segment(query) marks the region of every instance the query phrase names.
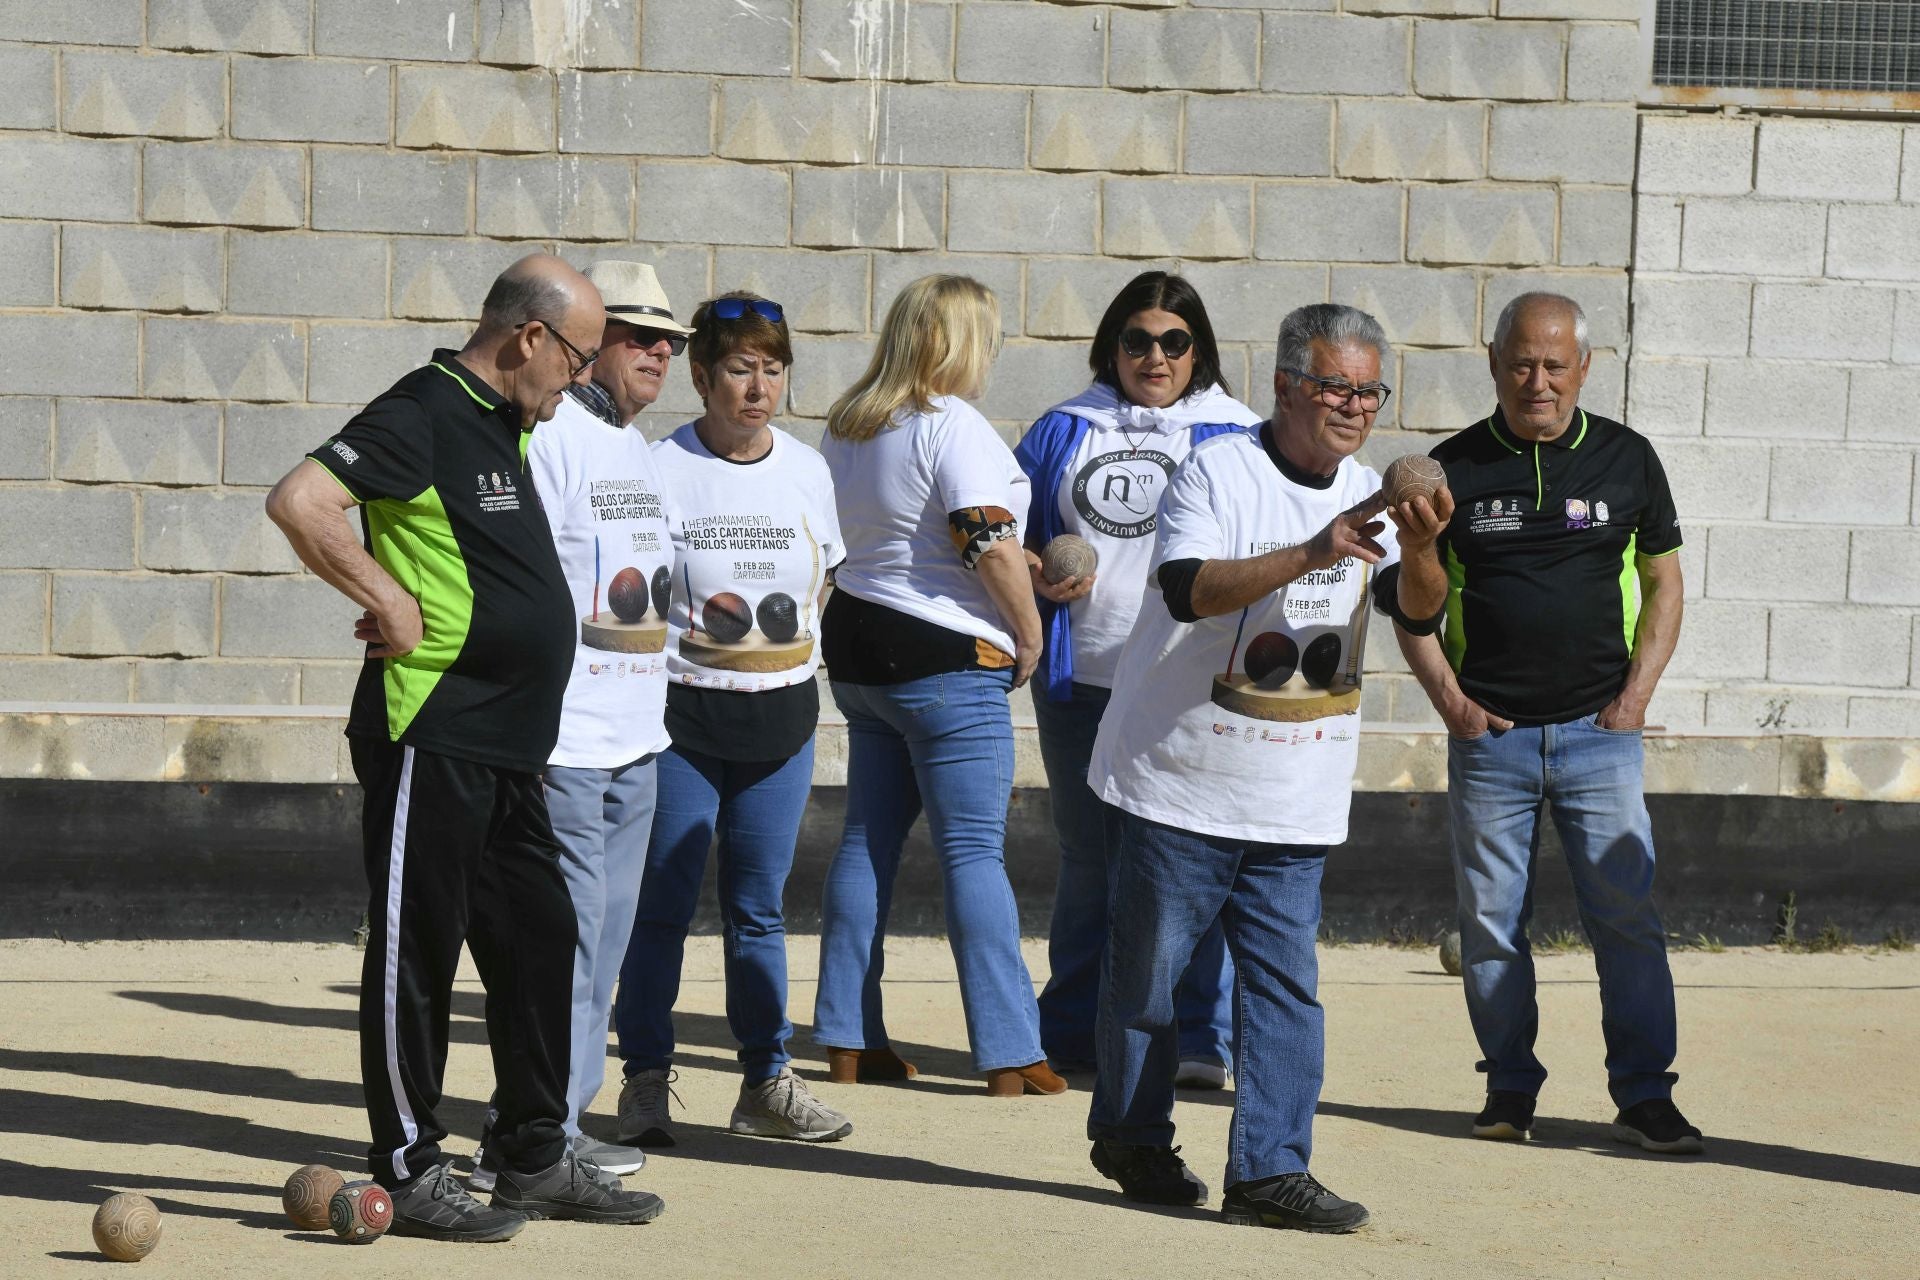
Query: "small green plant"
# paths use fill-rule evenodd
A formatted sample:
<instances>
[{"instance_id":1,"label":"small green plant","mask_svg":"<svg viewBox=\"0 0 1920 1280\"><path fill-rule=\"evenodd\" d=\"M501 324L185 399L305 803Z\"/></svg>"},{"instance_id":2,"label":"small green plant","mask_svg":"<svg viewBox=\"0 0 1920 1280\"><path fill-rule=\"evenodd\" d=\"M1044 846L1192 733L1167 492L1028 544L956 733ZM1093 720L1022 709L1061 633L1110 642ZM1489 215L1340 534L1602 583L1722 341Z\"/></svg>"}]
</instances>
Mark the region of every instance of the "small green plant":
<instances>
[{"instance_id":1,"label":"small green plant","mask_svg":"<svg viewBox=\"0 0 1920 1280\"><path fill-rule=\"evenodd\" d=\"M1852 936L1832 921L1824 922L1817 932L1808 937L1781 943L1783 950L1801 954L1813 954L1843 952L1854 946Z\"/></svg>"},{"instance_id":2,"label":"small green plant","mask_svg":"<svg viewBox=\"0 0 1920 1280\"><path fill-rule=\"evenodd\" d=\"M1797 913L1797 895L1795 891L1788 891L1778 906L1772 941L1788 951L1796 946Z\"/></svg>"},{"instance_id":3,"label":"small green plant","mask_svg":"<svg viewBox=\"0 0 1920 1280\"><path fill-rule=\"evenodd\" d=\"M1724 944L1718 935L1710 935L1703 932L1695 935L1691 941L1685 944L1688 949L1711 953L1723 953L1726 949Z\"/></svg>"},{"instance_id":4,"label":"small green plant","mask_svg":"<svg viewBox=\"0 0 1920 1280\"><path fill-rule=\"evenodd\" d=\"M1900 926L1893 926L1886 931L1879 946L1881 950L1892 952L1905 952L1914 949L1915 943Z\"/></svg>"},{"instance_id":5,"label":"small green plant","mask_svg":"<svg viewBox=\"0 0 1920 1280\"><path fill-rule=\"evenodd\" d=\"M1534 950L1543 954L1559 954L1589 950L1588 940L1577 930L1564 928L1544 933L1534 944Z\"/></svg>"}]
</instances>

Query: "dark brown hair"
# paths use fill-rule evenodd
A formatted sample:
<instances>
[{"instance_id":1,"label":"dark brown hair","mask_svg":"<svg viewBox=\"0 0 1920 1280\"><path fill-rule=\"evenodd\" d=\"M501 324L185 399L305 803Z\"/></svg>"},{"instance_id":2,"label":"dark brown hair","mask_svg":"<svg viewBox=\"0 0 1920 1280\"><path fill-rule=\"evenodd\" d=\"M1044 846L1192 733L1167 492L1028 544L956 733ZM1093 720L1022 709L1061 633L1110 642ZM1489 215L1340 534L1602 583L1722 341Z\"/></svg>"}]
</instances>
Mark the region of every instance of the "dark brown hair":
<instances>
[{"instance_id":1,"label":"dark brown hair","mask_svg":"<svg viewBox=\"0 0 1920 1280\"><path fill-rule=\"evenodd\" d=\"M777 360L784 366L792 365L792 349L786 322L771 322L749 308L737 319L725 320L712 315L713 303L727 298L747 301L770 301L750 291L734 290L704 302L696 310L690 323L695 331L689 340L688 357L709 370L736 351L745 350Z\"/></svg>"},{"instance_id":2,"label":"dark brown hair","mask_svg":"<svg viewBox=\"0 0 1920 1280\"><path fill-rule=\"evenodd\" d=\"M1148 271L1134 277L1113 298L1099 323L1090 348L1089 364L1096 380L1119 392L1121 388L1117 370L1118 338L1132 315L1146 310L1164 310L1182 318L1193 338L1193 371L1186 395L1217 385L1227 395L1232 391L1221 369L1216 340L1205 308L1196 289L1184 277L1161 271Z\"/></svg>"}]
</instances>

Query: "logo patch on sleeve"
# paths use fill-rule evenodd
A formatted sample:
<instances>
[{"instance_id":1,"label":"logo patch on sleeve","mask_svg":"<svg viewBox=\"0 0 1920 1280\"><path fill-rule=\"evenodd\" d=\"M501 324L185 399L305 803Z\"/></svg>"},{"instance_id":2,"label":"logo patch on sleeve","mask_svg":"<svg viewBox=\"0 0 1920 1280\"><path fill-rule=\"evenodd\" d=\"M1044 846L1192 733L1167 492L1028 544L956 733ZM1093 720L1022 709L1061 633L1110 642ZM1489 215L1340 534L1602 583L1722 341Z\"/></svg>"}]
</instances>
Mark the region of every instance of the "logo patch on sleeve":
<instances>
[{"instance_id":1,"label":"logo patch on sleeve","mask_svg":"<svg viewBox=\"0 0 1920 1280\"><path fill-rule=\"evenodd\" d=\"M360 456L358 452L342 441L334 440L330 444L331 451L338 455L346 464L351 465L358 462Z\"/></svg>"}]
</instances>

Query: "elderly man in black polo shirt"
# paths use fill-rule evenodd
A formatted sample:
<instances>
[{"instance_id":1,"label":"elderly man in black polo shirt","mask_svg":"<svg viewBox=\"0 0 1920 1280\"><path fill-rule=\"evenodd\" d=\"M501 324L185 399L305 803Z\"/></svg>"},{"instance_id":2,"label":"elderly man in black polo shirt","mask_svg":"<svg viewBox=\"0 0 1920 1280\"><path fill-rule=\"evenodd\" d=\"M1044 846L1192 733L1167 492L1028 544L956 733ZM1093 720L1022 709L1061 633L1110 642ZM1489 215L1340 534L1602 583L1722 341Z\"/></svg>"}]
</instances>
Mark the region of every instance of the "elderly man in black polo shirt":
<instances>
[{"instance_id":1,"label":"elderly man in black polo shirt","mask_svg":"<svg viewBox=\"0 0 1920 1280\"><path fill-rule=\"evenodd\" d=\"M531 1216L642 1223L662 1211L658 1197L625 1189L568 1148L569 1023L576 925L539 774L554 747L577 635L574 606L525 458L525 433L553 416L565 387L585 376L597 353L606 312L593 284L557 258L533 254L503 272L484 301L479 328L461 351L436 351L308 456L268 495L267 510L307 567L373 615L369 648L347 726L355 772L364 790L363 835L372 902L359 1005L363 1087L372 1130L371 1172L393 1196L395 1234L477 1243L509 1239ZM505 1165L489 1208L448 1173L438 1109L447 1052L451 992L463 942L470 948L487 991L486 1015L497 1083L495 1137ZM345 516L363 505L364 546Z\"/></svg>"},{"instance_id":2,"label":"elderly man in black polo shirt","mask_svg":"<svg viewBox=\"0 0 1920 1280\"><path fill-rule=\"evenodd\" d=\"M1488 1078L1487 1100L1471 1131L1484 1139L1526 1140L1546 1071L1534 1053L1538 1016L1528 929L1540 810L1549 804L1568 859L1583 924L1596 953L1615 1138L1659 1153L1698 1153L1702 1137L1671 1102L1676 1036L1674 993L1661 923L1651 898L1655 863L1650 819L1643 800L1641 733L1648 703L1677 640L1682 614L1679 523L1660 461L1644 436L1577 406L1591 361L1585 317L1575 301L1552 293L1527 293L1502 310L1488 354L1499 409L1431 451L1445 469L1455 505L1448 527L1433 548L1451 583L1442 637L1398 633L1409 664L1449 729L1449 799L1466 999Z\"/></svg>"}]
</instances>

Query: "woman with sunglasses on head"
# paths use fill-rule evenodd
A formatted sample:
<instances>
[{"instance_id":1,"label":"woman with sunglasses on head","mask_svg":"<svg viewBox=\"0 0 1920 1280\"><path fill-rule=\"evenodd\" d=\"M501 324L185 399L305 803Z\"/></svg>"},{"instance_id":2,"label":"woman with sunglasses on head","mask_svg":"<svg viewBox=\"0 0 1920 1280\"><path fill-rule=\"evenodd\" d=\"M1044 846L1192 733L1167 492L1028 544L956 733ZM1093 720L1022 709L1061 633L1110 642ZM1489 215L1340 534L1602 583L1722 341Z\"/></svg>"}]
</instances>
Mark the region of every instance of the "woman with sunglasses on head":
<instances>
[{"instance_id":1,"label":"woman with sunglasses on head","mask_svg":"<svg viewBox=\"0 0 1920 1280\"><path fill-rule=\"evenodd\" d=\"M734 1133L815 1141L834 1141L852 1131L848 1118L822 1103L790 1069L784 892L812 779L818 699L818 617L828 575L843 553L832 480L818 452L772 424L793 357L784 315L777 303L738 291L704 303L694 314L688 366L706 412L654 445L652 452L673 505L674 571L629 587L634 610L665 615L672 634L665 722L672 745L659 756L659 791L650 848L614 1016L626 1078L618 1108L621 1140L639 1146L671 1146L672 1011L710 845L718 832L718 894L723 929L728 1022L740 1048L744 1078L729 1125Z\"/></svg>"},{"instance_id":2,"label":"woman with sunglasses on head","mask_svg":"<svg viewBox=\"0 0 1920 1280\"><path fill-rule=\"evenodd\" d=\"M1136 276L1109 302L1089 350L1092 384L1035 421L1015 452L1033 490L1025 528L1033 581L1046 634L1046 650L1034 686L1034 707L1061 858L1049 944L1050 978L1039 1000L1042 1041L1050 1060L1065 1070L1092 1070L1096 1056L1095 1024L1107 929L1110 810L1085 781L1095 735L1110 695L1116 663L1142 604L1159 502L1169 476L1193 445L1216 434L1256 426L1261 418L1229 394L1206 309L1192 285L1180 276L1154 270ZM1175 994L1181 1032L1178 1084L1203 1088L1223 1088L1232 1056L1232 968L1219 927L1206 934ZM1038 552L1063 533L1086 539L1097 555L1096 572L1052 584L1042 576Z\"/></svg>"},{"instance_id":3,"label":"woman with sunglasses on head","mask_svg":"<svg viewBox=\"0 0 1920 1280\"><path fill-rule=\"evenodd\" d=\"M1021 952L1018 912L1004 863L1005 823L1015 760L1007 692L1027 681L1038 659L1042 634L1017 530L1028 505L1026 479L1004 442L968 400L982 391L1001 336L998 305L990 290L967 276L933 275L912 282L894 299L868 370L830 411L824 453L837 485L849 549L824 619L824 647L834 696L848 723L847 808L844 836L824 884L816 1040L827 1048L833 1080L905 1079L915 1071L892 1050L882 1010L885 926L902 844L923 807L943 875L948 924L974 1061L993 1097L1062 1093L1067 1087L1043 1059L1032 983Z\"/></svg>"}]
</instances>

